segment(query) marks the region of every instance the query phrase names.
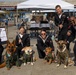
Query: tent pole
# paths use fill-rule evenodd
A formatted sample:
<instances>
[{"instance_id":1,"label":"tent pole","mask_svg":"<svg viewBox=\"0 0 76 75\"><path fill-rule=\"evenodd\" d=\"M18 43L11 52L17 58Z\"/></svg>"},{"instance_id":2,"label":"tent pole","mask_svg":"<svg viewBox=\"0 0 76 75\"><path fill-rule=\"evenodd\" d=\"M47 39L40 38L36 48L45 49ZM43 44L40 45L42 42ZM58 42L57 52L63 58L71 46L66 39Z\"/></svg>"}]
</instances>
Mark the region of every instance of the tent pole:
<instances>
[{"instance_id":1,"label":"tent pole","mask_svg":"<svg viewBox=\"0 0 76 75\"><path fill-rule=\"evenodd\" d=\"M75 13L73 9L73 16L75 16L74 13Z\"/></svg>"},{"instance_id":2,"label":"tent pole","mask_svg":"<svg viewBox=\"0 0 76 75\"><path fill-rule=\"evenodd\" d=\"M18 23L18 8L16 12L17 12L16 14L17 18L17 23Z\"/></svg>"},{"instance_id":3,"label":"tent pole","mask_svg":"<svg viewBox=\"0 0 76 75\"><path fill-rule=\"evenodd\" d=\"M18 9L16 7L16 11L15 22L17 29L18 27Z\"/></svg>"},{"instance_id":4,"label":"tent pole","mask_svg":"<svg viewBox=\"0 0 76 75\"><path fill-rule=\"evenodd\" d=\"M70 18L70 13L68 9L69 16Z\"/></svg>"}]
</instances>

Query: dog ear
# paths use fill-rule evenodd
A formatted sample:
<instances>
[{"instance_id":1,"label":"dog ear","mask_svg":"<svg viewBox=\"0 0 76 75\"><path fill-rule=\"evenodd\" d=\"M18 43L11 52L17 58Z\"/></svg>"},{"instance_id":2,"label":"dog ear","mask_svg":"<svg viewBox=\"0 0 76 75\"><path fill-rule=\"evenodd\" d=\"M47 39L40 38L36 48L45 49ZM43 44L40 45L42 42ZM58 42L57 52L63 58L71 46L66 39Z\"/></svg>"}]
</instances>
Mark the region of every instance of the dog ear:
<instances>
[{"instance_id":1,"label":"dog ear","mask_svg":"<svg viewBox=\"0 0 76 75\"><path fill-rule=\"evenodd\" d=\"M14 46L13 52L17 51L16 50L16 41L14 40L13 39L12 43Z\"/></svg>"},{"instance_id":2,"label":"dog ear","mask_svg":"<svg viewBox=\"0 0 76 75\"><path fill-rule=\"evenodd\" d=\"M26 47L22 48L21 52L22 51L25 51Z\"/></svg>"},{"instance_id":3,"label":"dog ear","mask_svg":"<svg viewBox=\"0 0 76 75\"><path fill-rule=\"evenodd\" d=\"M7 45L11 43L9 42L11 41L7 40Z\"/></svg>"},{"instance_id":4,"label":"dog ear","mask_svg":"<svg viewBox=\"0 0 76 75\"><path fill-rule=\"evenodd\" d=\"M67 42L65 41L62 42L65 44L67 44Z\"/></svg>"},{"instance_id":5,"label":"dog ear","mask_svg":"<svg viewBox=\"0 0 76 75\"><path fill-rule=\"evenodd\" d=\"M6 49L10 43L9 39L8 41L7 39L7 43L5 47Z\"/></svg>"},{"instance_id":6,"label":"dog ear","mask_svg":"<svg viewBox=\"0 0 76 75\"><path fill-rule=\"evenodd\" d=\"M52 48L50 47L46 47L45 51L46 50L52 51Z\"/></svg>"},{"instance_id":7,"label":"dog ear","mask_svg":"<svg viewBox=\"0 0 76 75\"><path fill-rule=\"evenodd\" d=\"M55 40L55 42L58 42L58 40Z\"/></svg>"},{"instance_id":8,"label":"dog ear","mask_svg":"<svg viewBox=\"0 0 76 75\"><path fill-rule=\"evenodd\" d=\"M24 51L24 49L23 49L20 51Z\"/></svg>"},{"instance_id":9,"label":"dog ear","mask_svg":"<svg viewBox=\"0 0 76 75\"><path fill-rule=\"evenodd\" d=\"M49 50L52 51L52 49L53 48L49 47Z\"/></svg>"},{"instance_id":10,"label":"dog ear","mask_svg":"<svg viewBox=\"0 0 76 75\"><path fill-rule=\"evenodd\" d=\"M57 40L54 41L58 44L59 44L59 41Z\"/></svg>"},{"instance_id":11,"label":"dog ear","mask_svg":"<svg viewBox=\"0 0 76 75\"><path fill-rule=\"evenodd\" d=\"M12 44L16 45L16 41L14 40L13 39Z\"/></svg>"}]
</instances>

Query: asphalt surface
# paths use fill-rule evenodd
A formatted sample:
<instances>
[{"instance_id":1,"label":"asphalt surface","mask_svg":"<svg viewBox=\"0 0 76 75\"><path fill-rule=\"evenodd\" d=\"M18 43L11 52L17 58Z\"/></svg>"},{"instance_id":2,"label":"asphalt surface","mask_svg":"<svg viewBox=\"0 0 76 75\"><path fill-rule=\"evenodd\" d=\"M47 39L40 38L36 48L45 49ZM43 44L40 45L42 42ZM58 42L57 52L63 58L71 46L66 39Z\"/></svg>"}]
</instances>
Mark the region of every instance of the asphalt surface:
<instances>
[{"instance_id":1,"label":"asphalt surface","mask_svg":"<svg viewBox=\"0 0 76 75\"><path fill-rule=\"evenodd\" d=\"M39 59L38 56L36 45L36 38L31 38L31 43L32 47L35 52L35 55L34 56L38 58L36 62L35 62L33 66L31 65L27 65L25 66L22 64L19 70L16 66L14 66L9 70L8 71L6 67L0 69L0 75L76 75L76 67L72 65L73 66L68 66L68 68L66 69L64 69L64 65L63 64L59 67L56 67L57 63L53 63L49 65L50 64L45 63L47 64L44 63L44 59ZM16 26L11 26L9 27L8 28L8 39L12 42L14 40L17 33L16 32L18 31ZM72 42L70 47L71 49L71 54L73 54L73 43ZM56 50L56 44L54 40L55 52ZM73 59L73 56L72 57Z\"/></svg>"}]
</instances>

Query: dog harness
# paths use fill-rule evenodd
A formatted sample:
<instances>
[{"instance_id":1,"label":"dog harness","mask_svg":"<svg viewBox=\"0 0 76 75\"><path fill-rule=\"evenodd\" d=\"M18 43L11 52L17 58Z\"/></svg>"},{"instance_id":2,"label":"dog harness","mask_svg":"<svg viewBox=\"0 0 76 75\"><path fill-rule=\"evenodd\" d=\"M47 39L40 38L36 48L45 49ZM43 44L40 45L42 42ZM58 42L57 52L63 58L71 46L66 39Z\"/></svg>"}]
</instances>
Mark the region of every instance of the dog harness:
<instances>
[{"instance_id":1,"label":"dog harness","mask_svg":"<svg viewBox=\"0 0 76 75\"><path fill-rule=\"evenodd\" d=\"M57 50L60 52L64 52L67 48L66 47L66 45L62 51L57 47Z\"/></svg>"}]
</instances>

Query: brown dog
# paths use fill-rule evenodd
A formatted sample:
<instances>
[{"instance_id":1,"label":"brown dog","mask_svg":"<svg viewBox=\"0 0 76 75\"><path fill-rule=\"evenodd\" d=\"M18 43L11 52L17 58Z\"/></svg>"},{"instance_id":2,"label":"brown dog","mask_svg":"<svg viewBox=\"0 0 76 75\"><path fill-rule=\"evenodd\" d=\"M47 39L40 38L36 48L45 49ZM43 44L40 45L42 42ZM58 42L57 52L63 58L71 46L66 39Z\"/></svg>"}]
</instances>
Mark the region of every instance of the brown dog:
<instances>
[{"instance_id":1,"label":"brown dog","mask_svg":"<svg viewBox=\"0 0 76 75\"><path fill-rule=\"evenodd\" d=\"M33 64L33 60L34 62L33 57L34 52L33 49L30 47L25 47L21 50L24 51L23 57L24 65L27 65L25 64L30 63L32 66Z\"/></svg>"},{"instance_id":2,"label":"brown dog","mask_svg":"<svg viewBox=\"0 0 76 75\"><path fill-rule=\"evenodd\" d=\"M63 61L64 65L64 68L67 68L69 55L66 45L67 43L65 41L61 40L60 41L56 41L57 43L57 58L58 62L57 60L58 64L57 67L60 66L60 65Z\"/></svg>"},{"instance_id":3,"label":"brown dog","mask_svg":"<svg viewBox=\"0 0 76 75\"><path fill-rule=\"evenodd\" d=\"M15 40L11 43L8 41L7 40L6 52L12 56L15 51L16 51L16 47Z\"/></svg>"},{"instance_id":4,"label":"brown dog","mask_svg":"<svg viewBox=\"0 0 76 75\"><path fill-rule=\"evenodd\" d=\"M45 53L46 55L44 59L46 60L44 61L49 63L47 64L51 64L54 59L54 54L52 52L52 48L48 47L45 49Z\"/></svg>"},{"instance_id":5,"label":"brown dog","mask_svg":"<svg viewBox=\"0 0 76 75\"><path fill-rule=\"evenodd\" d=\"M2 67L6 66L8 70L10 69L14 62L15 64L17 61L17 66L19 66L19 61L17 57L16 50L16 45L14 40L11 44L8 40L7 42L6 51L4 58L4 61L0 66L1 69Z\"/></svg>"}]
</instances>

